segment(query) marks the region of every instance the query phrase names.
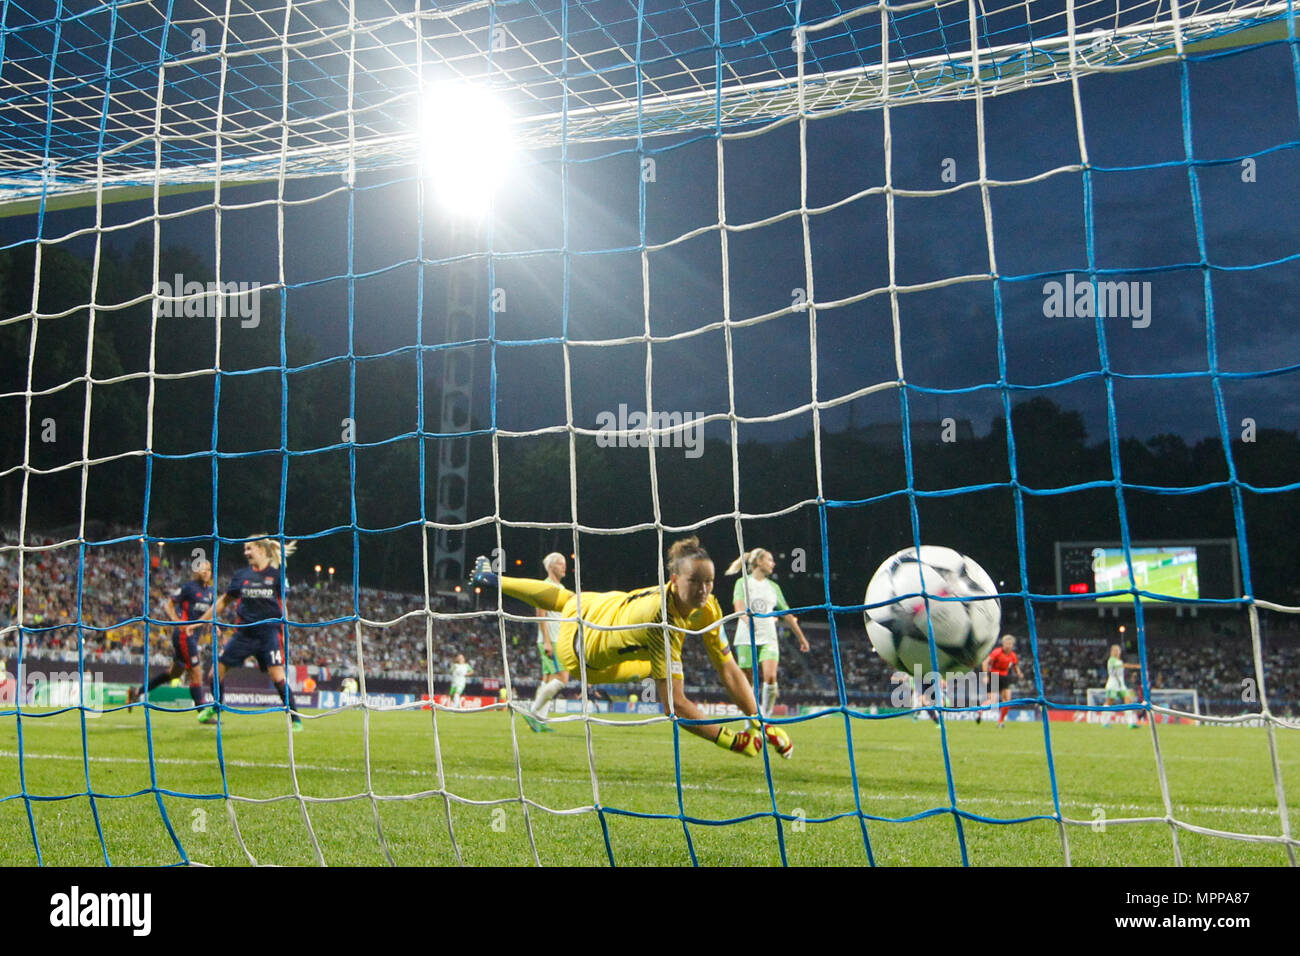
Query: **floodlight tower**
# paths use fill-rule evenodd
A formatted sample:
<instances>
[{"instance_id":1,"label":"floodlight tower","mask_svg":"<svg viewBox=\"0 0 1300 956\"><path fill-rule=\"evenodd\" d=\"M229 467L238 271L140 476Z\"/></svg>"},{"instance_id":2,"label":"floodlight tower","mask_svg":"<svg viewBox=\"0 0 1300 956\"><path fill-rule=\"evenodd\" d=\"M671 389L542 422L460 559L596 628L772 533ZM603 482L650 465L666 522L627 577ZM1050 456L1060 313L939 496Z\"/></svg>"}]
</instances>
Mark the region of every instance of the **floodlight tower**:
<instances>
[{"instance_id":1,"label":"floodlight tower","mask_svg":"<svg viewBox=\"0 0 1300 956\"><path fill-rule=\"evenodd\" d=\"M447 249L455 256L477 249L481 222L491 213L493 196L503 179L511 154L509 116L501 103L486 90L466 85L436 87L428 93L423 123L429 174L449 225ZM474 345L443 349L440 425L440 443L435 504L437 528L434 538L434 577L443 581L457 581L466 577L464 526L468 519L470 444L474 374ZM477 334L480 268L476 258L453 261L447 273L445 343L470 343L482 337Z\"/></svg>"},{"instance_id":2,"label":"floodlight tower","mask_svg":"<svg viewBox=\"0 0 1300 956\"><path fill-rule=\"evenodd\" d=\"M443 350L439 433L445 436L439 442L435 507L438 528L434 537L434 577L444 581L459 581L465 577L465 533L452 525L463 526L467 520L470 440L467 434L471 417L474 374L473 346ZM472 259L453 263L447 276L445 342L467 342L474 339L477 294L476 269ZM453 232L453 247L458 248L473 241L478 229L461 223Z\"/></svg>"}]
</instances>

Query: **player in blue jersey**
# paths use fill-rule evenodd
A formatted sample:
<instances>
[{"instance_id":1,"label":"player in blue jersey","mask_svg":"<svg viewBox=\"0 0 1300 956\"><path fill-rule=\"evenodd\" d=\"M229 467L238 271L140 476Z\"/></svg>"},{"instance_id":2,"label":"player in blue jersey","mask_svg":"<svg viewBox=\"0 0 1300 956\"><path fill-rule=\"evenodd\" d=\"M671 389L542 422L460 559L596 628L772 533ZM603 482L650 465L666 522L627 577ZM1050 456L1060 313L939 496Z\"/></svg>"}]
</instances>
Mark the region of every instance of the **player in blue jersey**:
<instances>
[{"instance_id":1,"label":"player in blue jersey","mask_svg":"<svg viewBox=\"0 0 1300 956\"><path fill-rule=\"evenodd\" d=\"M196 707L202 707L204 703L199 624L172 627L173 662L168 670L162 671L152 678L147 685L129 689L127 701L129 706L140 700L148 701L148 692L165 683L188 673L190 693ZM210 562L201 560L194 563L192 579L173 592L163 607L169 619L178 622L194 622L206 619L213 602L213 576Z\"/></svg>"},{"instance_id":2,"label":"player in blue jersey","mask_svg":"<svg viewBox=\"0 0 1300 956\"><path fill-rule=\"evenodd\" d=\"M283 632L285 615L282 586L281 560L292 553L296 546L294 542L287 543L282 554L280 542L270 537L244 543L243 552L250 566L235 572L227 589L215 604L214 617L218 619L233 602L238 626L233 637L226 643L218 660L218 678L214 685L214 701L220 706L220 684L229 668L242 666L247 657L255 657L261 670L267 673L281 698L292 712L292 700L285 678L285 654ZM199 716L200 722L209 723L216 719L217 708L210 707ZM293 731L301 731L302 721L298 714L292 714Z\"/></svg>"}]
</instances>

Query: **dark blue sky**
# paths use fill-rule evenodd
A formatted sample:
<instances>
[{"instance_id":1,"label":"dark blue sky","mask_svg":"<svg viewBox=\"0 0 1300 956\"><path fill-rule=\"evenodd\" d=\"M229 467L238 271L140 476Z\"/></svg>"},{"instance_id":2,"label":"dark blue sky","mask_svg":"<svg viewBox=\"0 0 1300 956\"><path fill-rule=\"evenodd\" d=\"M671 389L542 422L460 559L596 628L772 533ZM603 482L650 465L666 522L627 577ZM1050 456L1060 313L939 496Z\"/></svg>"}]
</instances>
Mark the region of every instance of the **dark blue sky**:
<instances>
[{"instance_id":1,"label":"dark blue sky","mask_svg":"<svg viewBox=\"0 0 1300 956\"><path fill-rule=\"evenodd\" d=\"M1212 291L1220 368L1256 373L1300 363L1296 261L1265 265L1300 253L1297 84L1290 50L1283 44L1190 64L1190 134L1197 160L1229 162L1197 169ZM1083 80L1083 110L1091 173L1095 265L1121 280L1151 282L1151 324L1139 330L1121 318L1104 321L1111 368L1120 373L1194 372L1207 370L1206 299L1184 149L1179 67L1163 66ZM571 149L568 177L569 302L564 312L563 212L556 152L523 157L506 186L493 230L495 286L506 290L506 311L495 318L498 340L559 338L605 340L644 332L638 228L639 162L636 153L604 144ZM991 203L1008 380L1033 386L1095 372L1102 366L1094 321L1043 316L1043 273L1084 272L1088 263L1083 174L1067 171L1037 183L993 188ZM410 169L362 176L352 231L353 273L387 270L356 281L354 322L358 352L377 352L415 342L418 239L422 228L426 258L448 249L448 222L433 202L418 210ZM999 377L993 282L983 280L900 296L903 362L909 383L939 389L989 385ZM286 211L286 262L289 291L290 326L309 333L326 356L346 352L349 226L346 192ZM980 190L970 187L951 196L896 199L898 282L911 285L989 270ZM985 137L990 177L1005 180L1034 176L1080 161L1070 86L1059 84L987 100ZM797 313L733 331L737 412L768 416L809 402L812 358L807 314ZM885 201L878 193L812 219L812 258L820 303L856 295L888 285ZM889 296L884 293L850 306L818 311L816 360L822 400L896 378ZM941 189L944 159L954 159L957 182L973 180L979 168L973 103L912 105L892 111L893 177L897 188ZM715 142L706 136L689 143L647 140L656 176L645 188L647 239L656 244L717 221ZM658 336L696 329L722 317L721 259L716 231L650 255L651 330ZM797 218L730 236L731 316L737 320L783 308L806 282L800 222ZM738 225L799 207L798 129L792 124L755 138L726 142L727 220ZM825 205L884 182L883 115L871 110L813 122L809 127L809 204ZM1116 420L1121 436L1177 432L1192 441L1218 432L1207 378L1116 381ZM563 349L549 344L503 346L497 350L499 425L524 430L564 422ZM716 331L653 347L654 403L660 409L713 413L727 410L725 335ZM644 406L646 349L638 343L572 349L575 423L592 427L601 410ZM224 214L223 277L268 283L276 280L275 218L270 206ZM1224 381L1228 420L1235 433L1248 415L1262 427L1300 428L1295 375ZM988 389L955 395L911 394L914 417L970 419L979 433L1001 412L1001 395ZM1107 416L1103 381L1091 377L1040 393L1083 414L1092 440L1104 438ZM898 394L890 389L823 414L828 429L899 420ZM210 210L165 222L162 243L184 245L212 261L215 227ZM426 342L441 331L441 266L427 268ZM782 438L805 432L812 423L807 413L779 424L741 426L740 438ZM86 210L47 215L44 236L59 236L92 220ZM0 245L32 239L35 217L0 219ZM318 196L343 184L332 177L291 183L291 198ZM148 215L146 203L107 206L107 220L122 223ZM226 203L274 197L269 187L227 190ZM122 250L152 233L147 223L111 236ZM193 207L208 198L201 193L167 198L169 211ZM487 350L481 349L479 411L487 411ZM1242 182L1241 157L1270 150L1257 158L1254 183Z\"/></svg>"}]
</instances>

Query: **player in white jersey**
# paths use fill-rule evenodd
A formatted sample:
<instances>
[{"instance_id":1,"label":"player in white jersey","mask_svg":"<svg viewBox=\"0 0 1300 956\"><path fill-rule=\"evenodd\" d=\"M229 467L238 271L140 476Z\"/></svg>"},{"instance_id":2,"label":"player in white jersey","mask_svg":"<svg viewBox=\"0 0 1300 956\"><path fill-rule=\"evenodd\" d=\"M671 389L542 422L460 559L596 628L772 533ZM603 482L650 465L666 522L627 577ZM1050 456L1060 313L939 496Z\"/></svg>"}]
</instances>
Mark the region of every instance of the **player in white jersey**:
<instances>
[{"instance_id":1,"label":"player in white jersey","mask_svg":"<svg viewBox=\"0 0 1300 956\"><path fill-rule=\"evenodd\" d=\"M737 621L737 632L733 647L738 665L752 685L753 679L752 652L756 650L762 682L760 708L763 717L771 716L779 694L777 675L779 660L778 619L773 617L753 617L752 645L749 612L763 614L775 611L788 611L789 607L779 586L770 576L775 568L775 560L771 553L761 548L755 548L732 563L727 572L728 576L745 572L737 581L733 594L733 609L743 615ZM811 649L795 616L787 613L779 619L791 628L797 637L801 653Z\"/></svg>"},{"instance_id":2,"label":"player in white jersey","mask_svg":"<svg viewBox=\"0 0 1300 956\"><path fill-rule=\"evenodd\" d=\"M461 698L464 692L468 676L474 675L473 667L467 663L464 653L458 653L451 668L451 681L450 694L452 707L459 707Z\"/></svg>"},{"instance_id":3,"label":"player in white jersey","mask_svg":"<svg viewBox=\"0 0 1300 956\"><path fill-rule=\"evenodd\" d=\"M554 699L570 679L569 673L559 662L556 652L556 643L559 638L563 613L559 611L537 608L536 613L539 618L537 642L542 671L542 676L529 714L540 721L545 719L550 710ZM543 559L543 566L549 582L557 586L562 586L562 580L567 572L567 562L564 555L554 551ZM528 726L537 731L552 731L552 728L530 722Z\"/></svg>"},{"instance_id":4,"label":"player in white jersey","mask_svg":"<svg viewBox=\"0 0 1300 956\"><path fill-rule=\"evenodd\" d=\"M1110 705L1132 702L1135 698L1125 684L1125 669L1140 669L1140 665L1125 663L1122 658L1122 651L1120 645L1112 645L1106 664L1107 679L1105 687L1105 704ZM1126 723L1131 727L1137 728L1134 711L1125 711ZM1108 726L1114 712L1100 711L1103 726Z\"/></svg>"}]
</instances>

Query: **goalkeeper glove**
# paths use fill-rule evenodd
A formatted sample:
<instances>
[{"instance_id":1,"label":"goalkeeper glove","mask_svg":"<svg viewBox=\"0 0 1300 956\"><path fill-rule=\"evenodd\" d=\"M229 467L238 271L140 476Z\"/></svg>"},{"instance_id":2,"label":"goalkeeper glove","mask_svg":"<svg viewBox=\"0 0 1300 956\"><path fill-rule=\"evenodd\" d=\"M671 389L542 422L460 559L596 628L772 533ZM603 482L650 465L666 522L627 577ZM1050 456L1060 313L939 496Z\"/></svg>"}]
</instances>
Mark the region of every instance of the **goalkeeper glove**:
<instances>
[{"instance_id":1,"label":"goalkeeper glove","mask_svg":"<svg viewBox=\"0 0 1300 956\"><path fill-rule=\"evenodd\" d=\"M793 742L785 731L777 725L766 724L766 739L769 745L773 747L782 758L790 759L793 751ZM758 720L750 719L749 724L752 733L756 736L762 735L762 726Z\"/></svg>"},{"instance_id":2,"label":"goalkeeper glove","mask_svg":"<svg viewBox=\"0 0 1300 956\"><path fill-rule=\"evenodd\" d=\"M757 756L762 746L761 737L746 730L736 732L726 727L722 727L715 742L718 746L743 755L751 757Z\"/></svg>"}]
</instances>

